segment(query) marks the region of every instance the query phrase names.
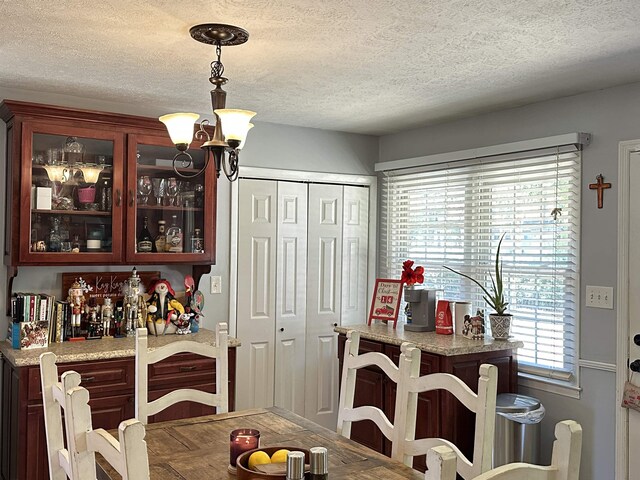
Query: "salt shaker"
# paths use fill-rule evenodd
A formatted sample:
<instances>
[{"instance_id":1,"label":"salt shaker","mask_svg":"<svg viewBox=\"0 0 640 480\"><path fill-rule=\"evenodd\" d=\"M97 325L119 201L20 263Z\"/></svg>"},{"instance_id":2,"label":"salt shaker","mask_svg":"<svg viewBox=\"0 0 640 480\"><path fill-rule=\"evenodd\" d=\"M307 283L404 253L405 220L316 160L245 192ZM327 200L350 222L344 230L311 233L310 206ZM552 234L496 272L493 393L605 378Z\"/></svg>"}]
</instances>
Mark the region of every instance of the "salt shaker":
<instances>
[{"instance_id":1,"label":"salt shaker","mask_svg":"<svg viewBox=\"0 0 640 480\"><path fill-rule=\"evenodd\" d=\"M303 452L297 451L292 451L287 454L286 471L286 480L304 480L304 474L305 456Z\"/></svg>"},{"instance_id":2,"label":"salt shaker","mask_svg":"<svg viewBox=\"0 0 640 480\"><path fill-rule=\"evenodd\" d=\"M314 447L310 449L310 480L328 480L328 460L327 449L323 447Z\"/></svg>"}]
</instances>

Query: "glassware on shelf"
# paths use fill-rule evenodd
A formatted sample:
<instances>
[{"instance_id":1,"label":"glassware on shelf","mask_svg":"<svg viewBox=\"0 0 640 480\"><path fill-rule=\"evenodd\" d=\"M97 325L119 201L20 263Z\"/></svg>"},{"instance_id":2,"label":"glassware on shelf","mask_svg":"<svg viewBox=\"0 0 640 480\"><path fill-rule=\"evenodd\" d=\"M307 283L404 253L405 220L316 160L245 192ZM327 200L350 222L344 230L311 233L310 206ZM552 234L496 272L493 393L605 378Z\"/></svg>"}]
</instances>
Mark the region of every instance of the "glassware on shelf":
<instances>
[{"instance_id":1,"label":"glassware on shelf","mask_svg":"<svg viewBox=\"0 0 640 480\"><path fill-rule=\"evenodd\" d=\"M47 247L47 251L52 252L61 252L61 247L62 239L59 231L60 227L60 219L57 217L53 217L51 220L51 230L49 235L49 239Z\"/></svg>"},{"instance_id":2,"label":"glassware on shelf","mask_svg":"<svg viewBox=\"0 0 640 480\"><path fill-rule=\"evenodd\" d=\"M72 252L72 242L67 240L61 242L61 252L63 252L67 253Z\"/></svg>"},{"instance_id":3,"label":"glassware on shelf","mask_svg":"<svg viewBox=\"0 0 640 480\"><path fill-rule=\"evenodd\" d=\"M194 207L199 208L203 208L204 204L204 188L202 184L196 184L194 188Z\"/></svg>"},{"instance_id":4,"label":"glassware on shelf","mask_svg":"<svg viewBox=\"0 0 640 480\"><path fill-rule=\"evenodd\" d=\"M166 179L166 189L165 194L168 199L168 206L176 206L176 199L179 192L179 185L177 180L174 176Z\"/></svg>"},{"instance_id":5,"label":"glassware on shelf","mask_svg":"<svg viewBox=\"0 0 640 480\"><path fill-rule=\"evenodd\" d=\"M156 200L156 205L161 206L163 198L165 195L165 186L166 182L164 178L157 177L152 179L153 189L153 194Z\"/></svg>"},{"instance_id":6,"label":"glassware on shelf","mask_svg":"<svg viewBox=\"0 0 640 480\"><path fill-rule=\"evenodd\" d=\"M195 228L193 233L191 237L191 252L199 254L204 253L204 244L200 228Z\"/></svg>"},{"instance_id":7,"label":"glassware on shelf","mask_svg":"<svg viewBox=\"0 0 640 480\"><path fill-rule=\"evenodd\" d=\"M70 166L83 162L84 149L84 145L77 141L77 137L69 136L71 137L67 137L65 144L63 148L63 161L67 163Z\"/></svg>"},{"instance_id":8,"label":"glassware on shelf","mask_svg":"<svg viewBox=\"0 0 640 480\"><path fill-rule=\"evenodd\" d=\"M142 206L143 205L147 205L148 198L152 191L152 184L151 180L149 176L143 175L138 180L138 192L140 196Z\"/></svg>"}]
</instances>

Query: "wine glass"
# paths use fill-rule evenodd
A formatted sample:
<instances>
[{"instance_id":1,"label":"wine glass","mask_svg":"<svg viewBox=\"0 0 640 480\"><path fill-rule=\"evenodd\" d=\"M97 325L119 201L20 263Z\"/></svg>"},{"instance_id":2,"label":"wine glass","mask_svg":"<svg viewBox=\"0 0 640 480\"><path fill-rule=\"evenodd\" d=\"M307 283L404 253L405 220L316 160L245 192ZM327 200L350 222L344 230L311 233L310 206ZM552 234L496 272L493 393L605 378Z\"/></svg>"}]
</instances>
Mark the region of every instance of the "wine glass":
<instances>
[{"instance_id":1,"label":"wine glass","mask_svg":"<svg viewBox=\"0 0 640 480\"><path fill-rule=\"evenodd\" d=\"M179 190L179 185L177 180L174 176L166 179L166 187L165 195L168 197L170 206L176 206L176 200Z\"/></svg>"},{"instance_id":2,"label":"wine glass","mask_svg":"<svg viewBox=\"0 0 640 480\"><path fill-rule=\"evenodd\" d=\"M146 205L148 200L148 198L152 191L152 184L151 180L149 176L144 175L139 178L138 183L138 192L140 196L141 200L141 204Z\"/></svg>"},{"instance_id":3,"label":"wine glass","mask_svg":"<svg viewBox=\"0 0 640 480\"><path fill-rule=\"evenodd\" d=\"M162 203L162 199L165 194L165 185L166 183L164 178L152 178L153 188L153 194L156 199L156 203L159 207Z\"/></svg>"}]
</instances>

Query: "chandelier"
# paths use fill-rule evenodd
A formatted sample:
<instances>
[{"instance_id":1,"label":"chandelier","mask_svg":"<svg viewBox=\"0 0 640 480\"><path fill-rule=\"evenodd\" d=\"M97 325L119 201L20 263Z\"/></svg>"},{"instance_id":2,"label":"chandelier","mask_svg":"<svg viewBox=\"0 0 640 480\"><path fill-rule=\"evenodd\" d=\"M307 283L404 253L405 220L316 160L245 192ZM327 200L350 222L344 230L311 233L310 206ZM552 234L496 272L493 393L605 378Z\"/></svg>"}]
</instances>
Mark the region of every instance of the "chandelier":
<instances>
[{"instance_id":1,"label":"chandelier","mask_svg":"<svg viewBox=\"0 0 640 480\"><path fill-rule=\"evenodd\" d=\"M215 87L211 92L211 100L216 122L212 137L207 130L210 122L206 119L200 122L200 126L194 137L199 140L205 140L201 147L205 153L204 167L194 173L186 173L177 169L189 168L194 164L193 159L187 150L194 136L193 132L195 122L199 119L199 115L194 113L177 113L160 116L159 120L165 124L171 139L178 151L173 160L173 168L176 174L184 178L193 178L203 173L208 166L210 157L213 156L218 178L222 169L230 182L238 178L238 167L239 153L243 146L248 132L254 126L249 122L256 113L251 111L226 108L226 92L222 87L229 80L223 76L224 67L221 61L221 51L223 46L243 45L248 39L249 33L240 27L222 24L203 24L194 26L190 30L191 37L200 42L216 46L216 59L211 64L211 75L209 80Z\"/></svg>"}]
</instances>

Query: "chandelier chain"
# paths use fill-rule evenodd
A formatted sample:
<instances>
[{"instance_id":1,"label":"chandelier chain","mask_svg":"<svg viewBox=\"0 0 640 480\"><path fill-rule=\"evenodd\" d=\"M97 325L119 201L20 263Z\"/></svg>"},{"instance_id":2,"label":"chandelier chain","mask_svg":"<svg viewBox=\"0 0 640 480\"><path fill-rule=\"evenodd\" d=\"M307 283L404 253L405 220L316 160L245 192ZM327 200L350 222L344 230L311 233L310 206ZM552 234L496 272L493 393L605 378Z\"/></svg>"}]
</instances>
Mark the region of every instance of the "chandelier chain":
<instances>
[{"instance_id":1,"label":"chandelier chain","mask_svg":"<svg viewBox=\"0 0 640 480\"><path fill-rule=\"evenodd\" d=\"M216 46L216 51L217 59L211 63L211 74L212 78L219 78L223 76L224 70L224 66L221 61L221 46L219 42Z\"/></svg>"}]
</instances>

